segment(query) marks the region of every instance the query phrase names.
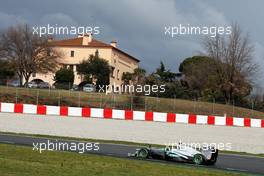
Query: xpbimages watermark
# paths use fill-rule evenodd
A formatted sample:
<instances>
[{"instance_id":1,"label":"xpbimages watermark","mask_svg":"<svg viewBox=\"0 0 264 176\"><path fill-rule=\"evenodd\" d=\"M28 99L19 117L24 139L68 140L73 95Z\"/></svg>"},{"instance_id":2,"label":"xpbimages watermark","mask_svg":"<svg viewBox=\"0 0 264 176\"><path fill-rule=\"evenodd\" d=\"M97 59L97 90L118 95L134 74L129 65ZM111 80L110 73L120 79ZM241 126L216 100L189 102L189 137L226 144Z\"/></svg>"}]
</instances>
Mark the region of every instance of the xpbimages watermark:
<instances>
[{"instance_id":1,"label":"xpbimages watermark","mask_svg":"<svg viewBox=\"0 0 264 176\"><path fill-rule=\"evenodd\" d=\"M99 92L106 93L106 94L113 93L119 93L117 94L127 93L131 94L136 93L144 93L145 95L149 95L152 93L163 93L166 91L165 87L167 86L165 85L118 85L114 83L113 85L99 85Z\"/></svg>"},{"instance_id":2,"label":"xpbimages watermark","mask_svg":"<svg viewBox=\"0 0 264 176\"><path fill-rule=\"evenodd\" d=\"M173 142L167 143L165 144L166 148L175 148L181 150L185 150L190 147L196 149L208 150L213 148L214 149L229 151L233 150L232 149L232 143L225 143L221 142L217 143L212 143L204 142L200 143L196 142L182 142L180 139L180 142Z\"/></svg>"},{"instance_id":3,"label":"xpbimages watermark","mask_svg":"<svg viewBox=\"0 0 264 176\"><path fill-rule=\"evenodd\" d=\"M81 154L86 152L89 151L97 151L100 149L100 145L99 143L83 142L61 142L56 140L54 141L46 140L48 141L42 142L37 142L32 144L33 146L33 151L37 151L40 153L42 153L44 151L69 151L81 153Z\"/></svg>"},{"instance_id":4,"label":"xpbimages watermark","mask_svg":"<svg viewBox=\"0 0 264 176\"><path fill-rule=\"evenodd\" d=\"M38 35L41 37L45 35L76 35L78 34L83 35L89 33L93 33L91 34L96 35L100 34L100 27L98 26L60 26L56 24L54 25L47 24L46 26L34 26L32 27L33 31L33 34Z\"/></svg>"},{"instance_id":5,"label":"xpbimages watermark","mask_svg":"<svg viewBox=\"0 0 264 176\"><path fill-rule=\"evenodd\" d=\"M218 35L230 35L232 32L232 27L230 26L193 26L189 24L185 25L180 24L176 26L165 26L164 29L164 34L172 38L182 35L206 35L211 37L215 37Z\"/></svg>"}]
</instances>

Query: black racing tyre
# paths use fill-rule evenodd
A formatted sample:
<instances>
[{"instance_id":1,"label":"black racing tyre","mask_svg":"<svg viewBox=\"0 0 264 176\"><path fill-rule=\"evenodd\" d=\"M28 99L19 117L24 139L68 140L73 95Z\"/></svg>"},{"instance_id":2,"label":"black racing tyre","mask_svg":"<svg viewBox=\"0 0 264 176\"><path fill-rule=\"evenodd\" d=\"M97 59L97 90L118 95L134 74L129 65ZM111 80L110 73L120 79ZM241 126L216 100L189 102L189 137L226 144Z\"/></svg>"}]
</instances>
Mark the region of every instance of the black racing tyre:
<instances>
[{"instance_id":1,"label":"black racing tyre","mask_svg":"<svg viewBox=\"0 0 264 176\"><path fill-rule=\"evenodd\" d=\"M217 160L215 159L207 161L207 165L214 165L215 164Z\"/></svg>"},{"instance_id":2,"label":"black racing tyre","mask_svg":"<svg viewBox=\"0 0 264 176\"><path fill-rule=\"evenodd\" d=\"M149 151L145 148L141 148L138 152L138 158L144 159L148 158L149 154Z\"/></svg>"},{"instance_id":3,"label":"black racing tyre","mask_svg":"<svg viewBox=\"0 0 264 176\"><path fill-rule=\"evenodd\" d=\"M165 160L167 161L171 161L172 159L172 158L165 154L164 157Z\"/></svg>"},{"instance_id":4,"label":"black racing tyre","mask_svg":"<svg viewBox=\"0 0 264 176\"><path fill-rule=\"evenodd\" d=\"M193 160L194 164L199 165L201 165L202 164L204 160L203 155L199 154L195 154L193 158Z\"/></svg>"},{"instance_id":5,"label":"black racing tyre","mask_svg":"<svg viewBox=\"0 0 264 176\"><path fill-rule=\"evenodd\" d=\"M212 152L212 156L210 160L208 161L207 162L208 165L214 165L216 163L218 155L218 151L217 151L213 153Z\"/></svg>"},{"instance_id":6,"label":"black racing tyre","mask_svg":"<svg viewBox=\"0 0 264 176\"><path fill-rule=\"evenodd\" d=\"M208 162L207 160L207 164L210 165L214 165L216 163L217 159L216 155L215 157L214 155Z\"/></svg>"}]
</instances>

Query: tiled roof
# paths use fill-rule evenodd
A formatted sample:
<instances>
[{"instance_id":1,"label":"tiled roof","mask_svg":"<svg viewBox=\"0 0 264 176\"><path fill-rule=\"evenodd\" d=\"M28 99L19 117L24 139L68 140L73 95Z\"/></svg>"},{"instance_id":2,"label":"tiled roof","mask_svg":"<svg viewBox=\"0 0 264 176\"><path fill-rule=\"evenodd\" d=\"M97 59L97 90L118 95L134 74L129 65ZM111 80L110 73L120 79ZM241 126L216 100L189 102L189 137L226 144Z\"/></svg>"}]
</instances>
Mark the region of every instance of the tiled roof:
<instances>
[{"instance_id":1,"label":"tiled roof","mask_svg":"<svg viewBox=\"0 0 264 176\"><path fill-rule=\"evenodd\" d=\"M138 59L117 48L103 42L93 39L92 40L92 41L88 43L88 45L82 45L83 37L79 37L77 38L61 40L52 41L50 42L51 46L69 47L93 47L106 48L110 48L119 52L129 57L138 62L141 62Z\"/></svg>"},{"instance_id":2,"label":"tiled roof","mask_svg":"<svg viewBox=\"0 0 264 176\"><path fill-rule=\"evenodd\" d=\"M107 44L104 43L94 39L92 39L92 41L87 44L89 45L82 45L83 37L78 37L80 38L76 38L63 40L52 41L51 44L51 45L58 46L70 46L83 47L81 46L88 47L110 47L108 48L112 47L111 45Z\"/></svg>"}]
</instances>

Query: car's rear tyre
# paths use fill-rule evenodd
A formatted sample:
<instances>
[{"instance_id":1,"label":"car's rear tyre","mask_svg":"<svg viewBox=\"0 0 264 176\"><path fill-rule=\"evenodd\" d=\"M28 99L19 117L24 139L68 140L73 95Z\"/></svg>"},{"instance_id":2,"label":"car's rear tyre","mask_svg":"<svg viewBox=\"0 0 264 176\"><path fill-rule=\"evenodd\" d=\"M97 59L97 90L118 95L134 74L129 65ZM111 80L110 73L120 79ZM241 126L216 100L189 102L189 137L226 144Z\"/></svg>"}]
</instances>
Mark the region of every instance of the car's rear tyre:
<instances>
[{"instance_id":1,"label":"car's rear tyre","mask_svg":"<svg viewBox=\"0 0 264 176\"><path fill-rule=\"evenodd\" d=\"M195 154L193 158L193 160L194 164L199 165L201 165L202 164L204 160L202 155L200 154Z\"/></svg>"},{"instance_id":2,"label":"car's rear tyre","mask_svg":"<svg viewBox=\"0 0 264 176\"><path fill-rule=\"evenodd\" d=\"M218 155L218 150L214 150L216 151L212 151L212 155L211 159L207 162L209 166L210 165L214 165L216 163Z\"/></svg>"},{"instance_id":3,"label":"car's rear tyre","mask_svg":"<svg viewBox=\"0 0 264 176\"><path fill-rule=\"evenodd\" d=\"M216 163L216 159L208 161L207 160L207 165L214 165Z\"/></svg>"},{"instance_id":4,"label":"car's rear tyre","mask_svg":"<svg viewBox=\"0 0 264 176\"><path fill-rule=\"evenodd\" d=\"M140 158L144 159L148 158L149 154L149 151L145 148L141 148L138 152L138 158Z\"/></svg>"}]
</instances>

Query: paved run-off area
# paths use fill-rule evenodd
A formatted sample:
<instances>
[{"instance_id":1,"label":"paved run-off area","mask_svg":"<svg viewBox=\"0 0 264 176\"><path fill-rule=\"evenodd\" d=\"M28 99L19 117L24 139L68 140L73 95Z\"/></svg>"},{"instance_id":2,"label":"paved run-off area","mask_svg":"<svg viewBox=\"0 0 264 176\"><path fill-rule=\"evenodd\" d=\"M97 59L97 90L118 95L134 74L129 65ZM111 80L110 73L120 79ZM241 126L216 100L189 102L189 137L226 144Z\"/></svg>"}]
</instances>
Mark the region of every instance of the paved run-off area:
<instances>
[{"instance_id":1,"label":"paved run-off area","mask_svg":"<svg viewBox=\"0 0 264 176\"><path fill-rule=\"evenodd\" d=\"M180 124L170 123L138 121L121 120L90 118L75 118L69 117L49 116L31 115L7 113L0 113L0 131L5 132L10 132L32 134L50 135L72 137L107 140L124 141L143 143L160 144L176 143L180 141L187 143L211 143L224 144L232 147L231 150L233 151L253 153L264 153L264 128L229 127L221 126L197 125Z\"/></svg>"}]
</instances>

